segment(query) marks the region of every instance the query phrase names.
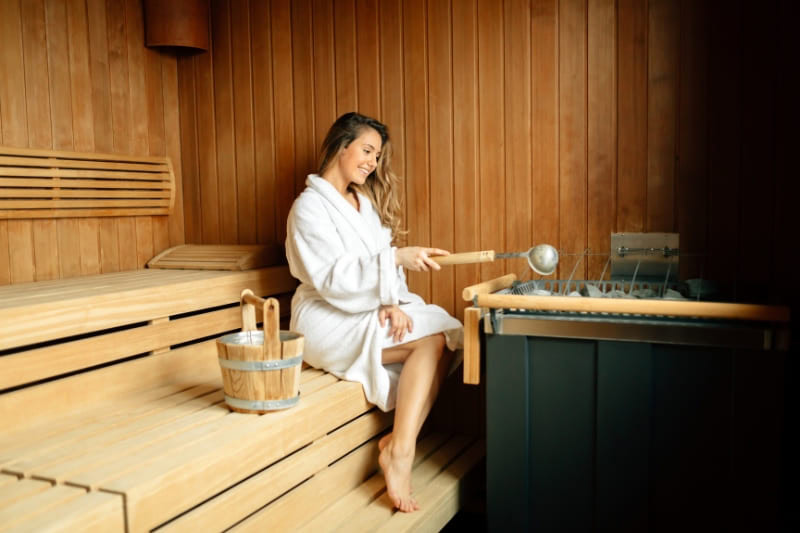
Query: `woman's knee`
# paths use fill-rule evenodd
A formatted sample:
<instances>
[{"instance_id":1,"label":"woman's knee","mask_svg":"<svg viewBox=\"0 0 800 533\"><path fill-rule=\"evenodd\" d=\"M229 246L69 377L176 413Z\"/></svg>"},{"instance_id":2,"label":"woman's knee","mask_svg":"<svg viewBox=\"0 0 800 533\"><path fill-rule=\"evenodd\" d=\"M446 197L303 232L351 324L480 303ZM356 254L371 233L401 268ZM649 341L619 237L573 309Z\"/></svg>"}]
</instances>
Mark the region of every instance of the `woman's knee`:
<instances>
[{"instance_id":1,"label":"woman's knee","mask_svg":"<svg viewBox=\"0 0 800 533\"><path fill-rule=\"evenodd\" d=\"M423 340L427 346L428 346L435 351L439 357L444 351L446 343L445 337L443 333L439 333L424 338Z\"/></svg>"}]
</instances>

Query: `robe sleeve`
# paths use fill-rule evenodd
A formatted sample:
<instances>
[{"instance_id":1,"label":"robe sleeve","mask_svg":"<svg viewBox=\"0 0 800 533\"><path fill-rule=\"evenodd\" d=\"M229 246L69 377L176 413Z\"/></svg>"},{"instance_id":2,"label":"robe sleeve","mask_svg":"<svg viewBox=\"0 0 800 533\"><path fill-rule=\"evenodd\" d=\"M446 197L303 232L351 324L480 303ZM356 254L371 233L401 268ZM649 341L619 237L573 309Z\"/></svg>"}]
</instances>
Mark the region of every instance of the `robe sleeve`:
<instances>
[{"instance_id":1,"label":"robe sleeve","mask_svg":"<svg viewBox=\"0 0 800 533\"><path fill-rule=\"evenodd\" d=\"M388 246L372 256L356 254L346 249L339 235L339 230L352 232L352 228L337 228L325 209L313 198L295 203L288 218L286 248L287 257L292 275L305 283L312 285L327 302L345 312L354 313L376 310L379 306L398 304L402 278L395 263L395 248Z\"/></svg>"}]
</instances>

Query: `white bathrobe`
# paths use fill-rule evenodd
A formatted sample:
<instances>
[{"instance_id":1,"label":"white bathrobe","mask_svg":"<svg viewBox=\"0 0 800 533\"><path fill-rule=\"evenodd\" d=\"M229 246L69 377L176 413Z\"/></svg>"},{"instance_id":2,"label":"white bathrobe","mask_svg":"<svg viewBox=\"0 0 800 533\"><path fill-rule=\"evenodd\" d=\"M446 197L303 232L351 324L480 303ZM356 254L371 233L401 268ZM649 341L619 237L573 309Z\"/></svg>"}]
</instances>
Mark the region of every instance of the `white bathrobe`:
<instances>
[{"instance_id":1,"label":"white bathrobe","mask_svg":"<svg viewBox=\"0 0 800 533\"><path fill-rule=\"evenodd\" d=\"M409 292L402 269L395 265L390 229L382 226L378 215L368 198L359 194L360 211L355 209L329 182L316 175L310 175L306 181L307 187L295 201L289 213L287 228L286 253L292 275L301 282L292 300L291 329L305 335L304 360L314 367L321 368L343 379L360 382L369 401L385 411L394 409L400 365L382 365L382 349L441 332L445 334L448 347L453 350L461 347L463 335L462 324L439 306L426 304L418 295ZM401 343L395 343L389 335L389 320L381 329L378 318L379 306L397 304L413 321L413 332L407 333Z\"/></svg>"}]
</instances>

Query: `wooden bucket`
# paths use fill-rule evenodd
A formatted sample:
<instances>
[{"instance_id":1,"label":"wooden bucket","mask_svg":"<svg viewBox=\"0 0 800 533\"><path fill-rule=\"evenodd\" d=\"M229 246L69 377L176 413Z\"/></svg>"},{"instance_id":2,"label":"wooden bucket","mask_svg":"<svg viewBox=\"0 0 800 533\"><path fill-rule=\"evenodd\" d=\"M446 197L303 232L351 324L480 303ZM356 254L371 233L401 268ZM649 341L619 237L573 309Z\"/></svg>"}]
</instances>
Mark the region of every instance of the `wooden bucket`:
<instances>
[{"instance_id":1,"label":"wooden bucket","mask_svg":"<svg viewBox=\"0 0 800 533\"><path fill-rule=\"evenodd\" d=\"M243 327L241 332L226 335L217 340L218 355L224 387L225 401L232 410L244 413L263 413L296 405L299 400L299 386L302 367L303 335L293 332L279 330L279 303L275 298L261 299L246 288L241 294L241 304ZM263 306L263 331L256 330L255 305Z\"/></svg>"}]
</instances>

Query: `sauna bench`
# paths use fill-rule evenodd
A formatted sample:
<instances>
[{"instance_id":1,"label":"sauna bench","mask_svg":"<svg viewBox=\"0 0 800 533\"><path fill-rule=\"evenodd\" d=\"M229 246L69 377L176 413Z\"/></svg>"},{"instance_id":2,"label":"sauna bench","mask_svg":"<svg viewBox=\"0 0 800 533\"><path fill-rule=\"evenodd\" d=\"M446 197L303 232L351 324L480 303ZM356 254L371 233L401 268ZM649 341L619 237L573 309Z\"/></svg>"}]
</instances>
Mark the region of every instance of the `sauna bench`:
<instances>
[{"instance_id":1,"label":"sauna bench","mask_svg":"<svg viewBox=\"0 0 800 533\"><path fill-rule=\"evenodd\" d=\"M301 400L296 407L259 416L231 412L224 403L215 339L242 326L238 300L244 287L261 296L277 296L288 313L290 296L296 285L285 266L240 272L176 270L145 270L0 287L0 522L0 531L142 531L299 530L439 530L459 510L463 479L484 456L484 443L471 437L430 432L420 440L413 477L415 493L424 510L413 514L394 513L386 495L383 476L377 472L377 439L390 428L393 413L383 413L367 402L360 384L340 380L320 370L304 368L301 378Z\"/></svg>"}]
</instances>

